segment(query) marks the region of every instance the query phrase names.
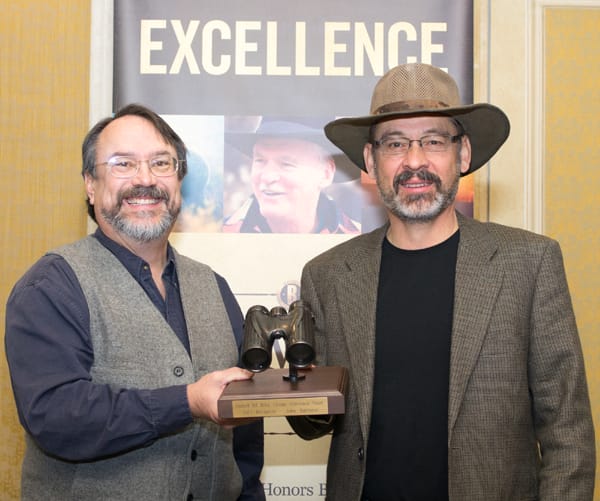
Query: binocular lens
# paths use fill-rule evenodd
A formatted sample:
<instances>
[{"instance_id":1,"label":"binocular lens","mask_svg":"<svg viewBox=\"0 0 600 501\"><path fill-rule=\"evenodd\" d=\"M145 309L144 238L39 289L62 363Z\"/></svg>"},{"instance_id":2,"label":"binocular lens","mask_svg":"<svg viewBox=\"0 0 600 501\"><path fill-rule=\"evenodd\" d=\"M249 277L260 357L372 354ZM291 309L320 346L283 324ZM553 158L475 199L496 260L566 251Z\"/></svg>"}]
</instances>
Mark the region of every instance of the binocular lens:
<instances>
[{"instance_id":1,"label":"binocular lens","mask_svg":"<svg viewBox=\"0 0 600 501\"><path fill-rule=\"evenodd\" d=\"M309 344L305 343L295 343L287 348L286 355L287 360L298 367L305 367L309 365L315 358L315 352L313 348Z\"/></svg>"},{"instance_id":2,"label":"binocular lens","mask_svg":"<svg viewBox=\"0 0 600 501\"><path fill-rule=\"evenodd\" d=\"M245 368L253 372L260 372L266 370L270 366L271 362L271 357L269 352L264 349L260 348L250 348L243 353L242 358L242 363Z\"/></svg>"}]
</instances>

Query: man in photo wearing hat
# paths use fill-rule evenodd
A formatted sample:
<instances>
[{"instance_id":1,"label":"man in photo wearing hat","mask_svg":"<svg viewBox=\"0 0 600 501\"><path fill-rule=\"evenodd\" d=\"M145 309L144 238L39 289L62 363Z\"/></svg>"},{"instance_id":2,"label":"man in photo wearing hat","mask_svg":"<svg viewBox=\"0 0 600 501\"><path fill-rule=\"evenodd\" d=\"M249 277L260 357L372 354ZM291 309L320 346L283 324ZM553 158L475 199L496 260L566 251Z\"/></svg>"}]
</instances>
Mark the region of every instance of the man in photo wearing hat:
<instances>
[{"instance_id":1,"label":"man in photo wearing hat","mask_svg":"<svg viewBox=\"0 0 600 501\"><path fill-rule=\"evenodd\" d=\"M348 215L326 192L334 182L351 181L337 164L344 161L343 155L332 151L333 147L323 135L322 126L325 122L312 118L280 118L264 117L255 133L227 134L227 141L239 151L251 158L250 179L253 194L235 212L225 219L222 232L263 233L360 233L360 223Z\"/></svg>"},{"instance_id":2,"label":"man in photo wearing hat","mask_svg":"<svg viewBox=\"0 0 600 501\"><path fill-rule=\"evenodd\" d=\"M442 70L425 64L406 64L390 70L375 86L369 116L337 119L325 126L326 136L375 181L390 222L375 231L349 240L312 259L302 271L301 296L309 302L315 314L318 363L348 367L350 374L345 415L287 418L300 436L310 440L333 430L327 473L327 500L561 500L592 500L594 483L595 441L583 359L559 244L555 240L519 229L467 219L454 209L459 176L470 174L489 160L509 136L509 120L499 108L488 104L461 105L456 82Z\"/></svg>"}]
</instances>

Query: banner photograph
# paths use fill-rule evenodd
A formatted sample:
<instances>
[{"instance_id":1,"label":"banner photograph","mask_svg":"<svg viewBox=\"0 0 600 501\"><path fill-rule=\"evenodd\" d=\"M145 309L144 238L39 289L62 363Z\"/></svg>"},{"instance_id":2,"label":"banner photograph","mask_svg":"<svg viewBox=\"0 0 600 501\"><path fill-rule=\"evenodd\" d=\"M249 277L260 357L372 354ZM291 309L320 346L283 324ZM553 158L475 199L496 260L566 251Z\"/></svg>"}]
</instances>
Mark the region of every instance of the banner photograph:
<instances>
[{"instance_id":1,"label":"banner photograph","mask_svg":"<svg viewBox=\"0 0 600 501\"><path fill-rule=\"evenodd\" d=\"M443 68L457 81L463 103L473 102L473 0L431 0L397 3L375 0L367 3L336 0L283 3L272 0L207 2L145 0L139 1L114 0L113 112L130 102L146 105L166 119L186 144L188 173L183 181L183 205L171 241L179 252L205 263L227 279L244 313L255 305L288 307L300 297L300 275L303 265L314 256L358 234L371 231L386 221L374 182L326 138L322 128L336 118L369 114L371 91L381 75L401 63L424 62ZM284 418L266 418L265 423L265 466L262 479L268 499L325 499L325 474L329 437L306 443L294 434ZM473 214L473 189L471 176L461 181L456 207L468 216ZM273 366L283 367L282 343L274 342Z\"/></svg>"}]
</instances>

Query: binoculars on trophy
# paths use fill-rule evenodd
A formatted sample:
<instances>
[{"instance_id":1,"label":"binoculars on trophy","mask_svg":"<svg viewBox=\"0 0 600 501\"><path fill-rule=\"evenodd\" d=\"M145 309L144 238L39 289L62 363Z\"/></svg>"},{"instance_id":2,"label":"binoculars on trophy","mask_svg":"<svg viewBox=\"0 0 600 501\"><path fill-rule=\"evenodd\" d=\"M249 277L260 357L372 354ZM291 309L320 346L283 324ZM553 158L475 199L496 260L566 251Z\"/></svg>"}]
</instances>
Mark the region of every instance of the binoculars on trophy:
<instances>
[{"instance_id":1,"label":"binoculars on trophy","mask_svg":"<svg viewBox=\"0 0 600 501\"><path fill-rule=\"evenodd\" d=\"M308 304L300 300L291 304L288 312L282 307L274 307L270 311L263 306L253 306L247 312L244 325L244 336L241 361L244 367L253 372L261 372L270 367L272 358L272 349L274 340L282 338L285 342L286 349L285 357L290 367L290 379L297 379L296 368L306 368L315 360L314 337L314 318Z\"/></svg>"},{"instance_id":2,"label":"binoculars on trophy","mask_svg":"<svg viewBox=\"0 0 600 501\"><path fill-rule=\"evenodd\" d=\"M314 345L315 320L308 303L300 300L289 305L289 313L284 307L274 307L270 311L263 306L253 306L247 311L244 326L244 336L241 353L241 365L256 374L252 378L233 382L227 385L218 401L218 410L220 418L248 418L282 416L343 414L345 410L345 391L348 379L348 371L342 367L330 366L312 367L316 352ZM276 351L278 359L281 352L278 348L281 340L285 341L285 357L290 369L271 368L272 352ZM284 364L281 358L279 366Z\"/></svg>"}]
</instances>

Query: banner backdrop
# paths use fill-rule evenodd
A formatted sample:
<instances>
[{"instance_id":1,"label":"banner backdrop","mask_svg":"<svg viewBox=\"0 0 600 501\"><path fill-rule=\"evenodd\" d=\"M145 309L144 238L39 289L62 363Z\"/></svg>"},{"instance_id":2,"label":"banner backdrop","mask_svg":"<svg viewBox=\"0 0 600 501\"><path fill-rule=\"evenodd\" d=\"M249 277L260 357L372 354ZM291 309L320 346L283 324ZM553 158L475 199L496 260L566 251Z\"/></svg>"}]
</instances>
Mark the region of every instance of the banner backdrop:
<instances>
[{"instance_id":1,"label":"banner backdrop","mask_svg":"<svg viewBox=\"0 0 600 501\"><path fill-rule=\"evenodd\" d=\"M114 72L113 106L115 110L130 102L143 103L163 115L188 145L188 173L183 184L183 209L171 241L180 252L208 264L227 279L244 312L254 305L287 307L300 296L300 269L311 257L361 232L369 231L385 220L372 183L323 137L322 126L338 116L368 115L371 93L376 82L389 68L405 62L425 62L444 68L458 81L464 103L472 103L473 0L422 0L418 2L350 2L341 0L290 2L271 0L229 0L222 2L201 2L189 0L114 0ZM296 437L283 417L265 419L265 467L263 475L267 499L323 499L325 495L325 469L329 437L307 443ZM462 184L459 191L459 210L472 215L472 186ZM283 366L283 360L275 355L273 365Z\"/></svg>"}]
</instances>

